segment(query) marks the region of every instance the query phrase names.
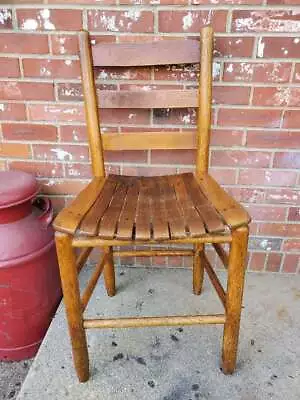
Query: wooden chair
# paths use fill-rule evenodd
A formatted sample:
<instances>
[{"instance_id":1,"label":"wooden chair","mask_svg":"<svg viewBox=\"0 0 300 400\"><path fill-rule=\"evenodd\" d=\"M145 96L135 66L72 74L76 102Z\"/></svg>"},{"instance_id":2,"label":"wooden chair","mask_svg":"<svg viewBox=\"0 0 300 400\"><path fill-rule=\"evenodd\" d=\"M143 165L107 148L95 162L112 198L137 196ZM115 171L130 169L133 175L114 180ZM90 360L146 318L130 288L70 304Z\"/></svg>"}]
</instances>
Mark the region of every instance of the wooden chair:
<instances>
[{"instance_id":1,"label":"wooden chair","mask_svg":"<svg viewBox=\"0 0 300 400\"><path fill-rule=\"evenodd\" d=\"M90 49L88 32L79 33L81 68L90 151L94 178L70 205L59 213L55 221L56 241L63 291L76 371L81 382L87 381L89 377L88 351L85 330L92 328L116 328L205 324L224 324L222 360L222 371L227 374L234 371L236 362L248 235L249 215L237 202L226 193L208 173L211 109L213 32L210 26L201 30L200 44L195 40L167 40L150 43L122 44L99 44ZM214 315L171 316L134 318L96 319L84 319L84 311L100 276L103 271L108 296L115 296L115 279L113 255L122 256L177 256L187 255L193 257L193 292L198 295L201 291L205 269L225 309L224 314ZM100 134L98 110L92 66L131 66L197 63L201 64L199 79L199 91L158 90L134 92L128 91L103 91L99 104L104 108L141 108L198 107L198 125L196 138L190 133L163 132L153 133ZM105 176L103 150L185 149L197 147L196 172L170 176L148 177L134 177L113 175ZM78 273L94 247L102 247L104 256L95 269L82 295L79 290ZM205 254L205 243L211 243L228 271L227 293L223 288ZM193 245L193 250L182 249L113 251L114 246L126 246L158 243L168 245L178 243ZM76 260L74 253L75 248L82 248ZM224 243L230 244L229 255L224 248Z\"/></svg>"}]
</instances>

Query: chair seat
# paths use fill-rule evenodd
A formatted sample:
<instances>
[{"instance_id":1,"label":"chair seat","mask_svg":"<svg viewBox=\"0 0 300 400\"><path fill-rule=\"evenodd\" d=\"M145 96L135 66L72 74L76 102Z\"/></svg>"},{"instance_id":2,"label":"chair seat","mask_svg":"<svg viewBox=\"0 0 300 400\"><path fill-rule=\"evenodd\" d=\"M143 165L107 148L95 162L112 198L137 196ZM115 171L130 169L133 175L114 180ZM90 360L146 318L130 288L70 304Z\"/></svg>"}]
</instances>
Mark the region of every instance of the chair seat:
<instances>
[{"instance_id":1,"label":"chair seat","mask_svg":"<svg viewBox=\"0 0 300 400\"><path fill-rule=\"evenodd\" d=\"M62 211L55 220L54 226L56 230L73 234L75 236L86 236L106 239L154 241L178 239L190 237L200 237L204 235L228 231L229 227L226 223L226 220L211 202L207 193L191 172L177 175L149 177L137 177L117 175L110 175L106 178L94 178L90 184L69 207Z\"/></svg>"}]
</instances>

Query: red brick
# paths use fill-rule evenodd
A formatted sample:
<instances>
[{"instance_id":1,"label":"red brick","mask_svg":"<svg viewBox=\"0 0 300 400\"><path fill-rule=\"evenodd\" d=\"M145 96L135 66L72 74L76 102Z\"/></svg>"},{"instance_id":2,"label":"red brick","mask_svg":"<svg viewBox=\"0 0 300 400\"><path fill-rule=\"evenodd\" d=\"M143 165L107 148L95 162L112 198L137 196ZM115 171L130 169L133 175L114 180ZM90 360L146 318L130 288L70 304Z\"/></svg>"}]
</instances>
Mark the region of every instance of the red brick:
<instances>
[{"instance_id":1,"label":"red brick","mask_svg":"<svg viewBox=\"0 0 300 400\"><path fill-rule=\"evenodd\" d=\"M202 27L211 24L215 32L226 32L226 27L227 11L223 10L213 10L209 11L205 10L177 11L169 10L167 11L159 11L158 15L159 23L159 28L158 28L160 32L199 32Z\"/></svg>"},{"instance_id":2,"label":"red brick","mask_svg":"<svg viewBox=\"0 0 300 400\"><path fill-rule=\"evenodd\" d=\"M197 81L197 75L199 71L199 64L188 64L184 65L178 64L180 65L157 66L154 69L154 80L159 80L182 81ZM217 79L219 79L220 73L220 63L215 69L216 70L215 75Z\"/></svg>"},{"instance_id":3,"label":"red brick","mask_svg":"<svg viewBox=\"0 0 300 400\"><path fill-rule=\"evenodd\" d=\"M154 26L154 17L152 11L142 11L131 9L121 11L108 11L92 10L88 11L88 28L92 31L124 32L144 33L148 33L153 32Z\"/></svg>"},{"instance_id":4,"label":"red brick","mask_svg":"<svg viewBox=\"0 0 300 400\"><path fill-rule=\"evenodd\" d=\"M246 206L247 209L254 221L262 221L266 220L277 221L284 221L285 219L286 214L287 210L286 207L279 206L250 204Z\"/></svg>"},{"instance_id":5,"label":"red brick","mask_svg":"<svg viewBox=\"0 0 300 400\"><path fill-rule=\"evenodd\" d=\"M237 171L234 169L226 169L210 168L210 174L216 179L219 184L226 185L231 185L236 183L236 179Z\"/></svg>"},{"instance_id":6,"label":"red brick","mask_svg":"<svg viewBox=\"0 0 300 400\"><path fill-rule=\"evenodd\" d=\"M295 70L293 80L295 82L300 82L300 63L296 64L295 65Z\"/></svg>"},{"instance_id":7,"label":"red brick","mask_svg":"<svg viewBox=\"0 0 300 400\"><path fill-rule=\"evenodd\" d=\"M295 221L299 222L300 220L300 208L298 207L290 207L288 216L288 220L291 221ZM299 226L299 232L300 230L300 223Z\"/></svg>"},{"instance_id":8,"label":"red brick","mask_svg":"<svg viewBox=\"0 0 300 400\"><path fill-rule=\"evenodd\" d=\"M278 168L282 168L299 169L300 167L300 152L276 152L274 158L273 167Z\"/></svg>"},{"instance_id":9,"label":"red brick","mask_svg":"<svg viewBox=\"0 0 300 400\"><path fill-rule=\"evenodd\" d=\"M0 60L0 76L3 77L8 78L19 77L20 73L19 64L19 62L17 58L13 58L1 57Z\"/></svg>"},{"instance_id":10,"label":"red brick","mask_svg":"<svg viewBox=\"0 0 300 400\"><path fill-rule=\"evenodd\" d=\"M284 258L282 270L282 272L289 273L293 273L297 272L297 268L299 263L300 257L299 255L293 254L286 254Z\"/></svg>"},{"instance_id":11,"label":"red brick","mask_svg":"<svg viewBox=\"0 0 300 400\"><path fill-rule=\"evenodd\" d=\"M86 187L89 181L81 181L73 179L54 179L52 178L48 180L46 179L40 180L41 187L42 193L49 195L76 195Z\"/></svg>"},{"instance_id":12,"label":"red brick","mask_svg":"<svg viewBox=\"0 0 300 400\"><path fill-rule=\"evenodd\" d=\"M106 81L104 80L120 80L118 79L127 80L151 80L151 69L147 67L125 68L120 67L120 68L116 67L106 68L99 67L95 69L95 79Z\"/></svg>"},{"instance_id":13,"label":"red brick","mask_svg":"<svg viewBox=\"0 0 300 400\"><path fill-rule=\"evenodd\" d=\"M33 144L32 149L33 147L33 154L34 158L38 160L51 161L63 161L72 163L74 161L89 161L89 154L88 147L83 145L63 145L59 143L54 144L56 145L40 144Z\"/></svg>"},{"instance_id":14,"label":"red brick","mask_svg":"<svg viewBox=\"0 0 300 400\"><path fill-rule=\"evenodd\" d=\"M78 78L81 76L80 69L79 61L75 60L66 59L66 60L42 59L23 59L24 76L29 77L39 77L51 79L52 78Z\"/></svg>"},{"instance_id":15,"label":"red brick","mask_svg":"<svg viewBox=\"0 0 300 400\"><path fill-rule=\"evenodd\" d=\"M300 0L267 0L267 4L274 5L300 5Z\"/></svg>"},{"instance_id":16,"label":"red brick","mask_svg":"<svg viewBox=\"0 0 300 400\"><path fill-rule=\"evenodd\" d=\"M30 158L30 149L29 145L20 143L7 143L3 142L1 143L0 144L0 157L11 158Z\"/></svg>"},{"instance_id":17,"label":"red brick","mask_svg":"<svg viewBox=\"0 0 300 400\"><path fill-rule=\"evenodd\" d=\"M92 171L91 166L92 165L88 164L70 163L66 163L68 164L65 164L65 169L66 177L69 178L89 178L89 180L92 176Z\"/></svg>"},{"instance_id":18,"label":"red brick","mask_svg":"<svg viewBox=\"0 0 300 400\"><path fill-rule=\"evenodd\" d=\"M181 164L195 165L196 153L194 150L152 150L151 153L151 163L154 164L178 164L183 165Z\"/></svg>"},{"instance_id":19,"label":"red brick","mask_svg":"<svg viewBox=\"0 0 300 400\"><path fill-rule=\"evenodd\" d=\"M4 138L10 140L22 140L43 141L57 141L57 130L55 126L49 125L40 125L25 123L21 123L19 124L2 124L2 133Z\"/></svg>"},{"instance_id":20,"label":"red brick","mask_svg":"<svg viewBox=\"0 0 300 400\"><path fill-rule=\"evenodd\" d=\"M252 57L254 41L253 37L237 37L235 36L229 37L216 37L215 41L214 52L214 56L219 57L230 57L228 58L235 57Z\"/></svg>"},{"instance_id":21,"label":"red brick","mask_svg":"<svg viewBox=\"0 0 300 400\"><path fill-rule=\"evenodd\" d=\"M278 253L269 253L267 257L266 267L266 271L277 272L280 270L281 263L282 259L282 254Z\"/></svg>"},{"instance_id":22,"label":"red brick","mask_svg":"<svg viewBox=\"0 0 300 400\"><path fill-rule=\"evenodd\" d=\"M297 176L296 172L288 171L264 170L245 169L240 171L239 177L238 184L253 185L278 186L291 186L295 185Z\"/></svg>"},{"instance_id":23,"label":"red brick","mask_svg":"<svg viewBox=\"0 0 300 400\"><path fill-rule=\"evenodd\" d=\"M288 239L287 241L286 239L283 245L283 250L286 251L300 253L300 239Z\"/></svg>"},{"instance_id":24,"label":"red brick","mask_svg":"<svg viewBox=\"0 0 300 400\"><path fill-rule=\"evenodd\" d=\"M218 125L223 126L238 126L243 127L247 126L252 127L266 127L275 128L280 126L281 110L253 109L236 109L232 108L224 109L221 108L218 113Z\"/></svg>"},{"instance_id":25,"label":"red brick","mask_svg":"<svg viewBox=\"0 0 300 400\"><path fill-rule=\"evenodd\" d=\"M159 4L157 0L119 0L120 2L120 4L125 5L129 4L132 5L152 5L156 4L163 5L186 5L188 4L188 0L159 0Z\"/></svg>"},{"instance_id":26,"label":"red brick","mask_svg":"<svg viewBox=\"0 0 300 400\"><path fill-rule=\"evenodd\" d=\"M6 100L54 100L54 87L52 83L38 83L24 82L2 81L0 84L0 98Z\"/></svg>"},{"instance_id":27,"label":"red brick","mask_svg":"<svg viewBox=\"0 0 300 400\"><path fill-rule=\"evenodd\" d=\"M68 121L72 122L77 121L84 121L84 111L83 106L79 105L69 104L68 105L56 103L56 104L28 104L29 118L30 120L39 121L45 120L48 121Z\"/></svg>"},{"instance_id":28,"label":"red brick","mask_svg":"<svg viewBox=\"0 0 300 400\"><path fill-rule=\"evenodd\" d=\"M300 88L280 87L258 87L254 88L253 99L253 105L264 106L300 106Z\"/></svg>"},{"instance_id":29,"label":"red brick","mask_svg":"<svg viewBox=\"0 0 300 400\"><path fill-rule=\"evenodd\" d=\"M242 145L243 141L243 136L244 134L242 130L238 130L222 129L217 128L212 130L211 137L211 145L214 146L238 146Z\"/></svg>"},{"instance_id":30,"label":"red brick","mask_svg":"<svg viewBox=\"0 0 300 400\"><path fill-rule=\"evenodd\" d=\"M30 53L41 54L48 53L49 51L47 35L34 35L34 40L31 40L33 36L29 34L17 33L0 33L0 52L5 53L26 53L24 54Z\"/></svg>"},{"instance_id":31,"label":"red brick","mask_svg":"<svg viewBox=\"0 0 300 400\"><path fill-rule=\"evenodd\" d=\"M300 131L285 131L281 130L275 131L262 130L255 131L247 130L247 141L246 143L248 147L273 148L271 147L280 148L298 148L300 141Z\"/></svg>"},{"instance_id":32,"label":"red brick","mask_svg":"<svg viewBox=\"0 0 300 400\"><path fill-rule=\"evenodd\" d=\"M51 42L52 52L55 55L76 55L79 53L78 40L78 36L76 35L58 34L56 35L51 35L50 38Z\"/></svg>"},{"instance_id":33,"label":"red brick","mask_svg":"<svg viewBox=\"0 0 300 400\"><path fill-rule=\"evenodd\" d=\"M234 10L232 17L232 30L239 32L300 32L300 14L294 12L290 10Z\"/></svg>"},{"instance_id":34,"label":"red brick","mask_svg":"<svg viewBox=\"0 0 300 400\"><path fill-rule=\"evenodd\" d=\"M25 30L73 30L77 31L82 29L82 14L80 10L46 9L17 9L17 19L19 28Z\"/></svg>"},{"instance_id":35,"label":"red brick","mask_svg":"<svg viewBox=\"0 0 300 400\"><path fill-rule=\"evenodd\" d=\"M69 125L67 126L61 126L60 128L60 132L61 140L63 141L72 142L83 141L87 141L88 137L87 135L87 131L85 126Z\"/></svg>"},{"instance_id":36,"label":"red brick","mask_svg":"<svg viewBox=\"0 0 300 400\"><path fill-rule=\"evenodd\" d=\"M0 120L22 120L26 119L25 106L24 104L18 103L0 103Z\"/></svg>"},{"instance_id":37,"label":"red brick","mask_svg":"<svg viewBox=\"0 0 300 400\"><path fill-rule=\"evenodd\" d=\"M99 6L104 5L112 5L117 4L116 0L64 0L63 3L64 4L68 4L75 5L73 4L86 5L95 5ZM48 0L48 4L62 4L62 0Z\"/></svg>"},{"instance_id":38,"label":"red brick","mask_svg":"<svg viewBox=\"0 0 300 400\"><path fill-rule=\"evenodd\" d=\"M300 124L300 110L287 110L284 112L283 121L283 128L288 128L295 129L299 128Z\"/></svg>"},{"instance_id":39,"label":"red brick","mask_svg":"<svg viewBox=\"0 0 300 400\"><path fill-rule=\"evenodd\" d=\"M258 252L252 252L252 255L249 264L249 270L254 271L263 271L264 269L266 258L266 253Z\"/></svg>"},{"instance_id":40,"label":"red brick","mask_svg":"<svg viewBox=\"0 0 300 400\"><path fill-rule=\"evenodd\" d=\"M206 4L213 5L251 5L262 4L263 0L192 0L192 3L190 4L201 5L208 5Z\"/></svg>"},{"instance_id":41,"label":"red brick","mask_svg":"<svg viewBox=\"0 0 300 400\"><path fill-rule=\"evenodd\" d=\"M295 190L287 188L284 188L280 189L270 189L266 190L266 202L274 204L290 204L295 205L299 204L300 206L300 190Z\"/></svg>"},{"instance_id":42,"label":"red brick","mask_svg":"<svg viewBox=\"0 0 300 400\"><path fill-rule=\"evenodd\" d=\"M61 177L64 175L63 168L62 164L54 163L35 162L31 161L30 162L16 161L11 161L13 162L9 162L9 169L16 169L24 171L33 174L37 177Z\"/></svg>"},{"instance_id":43,"label":"red brick","mask_svg":"<svg viewBox=\"0 0 300 400\"><path fill-rule=\"evenodd\" d=\"M130 150L128 151L106 151L104 155L106 163L107 162L111 162L130 163L146 163L147 161L147 151L140 151Z\"/></svg>"},{"instance_id":44,"label":"red brick","mask_svg":"<svg viewBox=\"0 0 300 400\"><path fill-rule=\"evenodd\" d=\"M12 10L8 8L0 8L0 29L11 29L12 27Z\"/></svg>"},{"instance_id":45,"label":"red brick","mask_svg":"<svg viewBox=\"0 0 300 400\"><path fill-rule=\"evenodd\" d=\"M192 108L185 109L187 108L179 109L153 109L153 124L168 124L189 125L194 125L196 121L196 110Z\"/></svg>"},{"instance_id":46,"label":"red brick","mask_svg":"<svg viewBox=\"0 0 300 400\"><path fill-rule=\"evenodd\" d=\"M123 166L122 169L122 174L124 175L137 176L152 176L156 175L158 176L163 175L167 175L176 174L176 168L174 167L157 167L151 166L143 167L137 166L139 167L131 166Z\"/></svg>"},{"instance_id":47,"label":"red brick","mask_svg":"<svg viewBox=\"0 0 300 400\"><path fill-rule=\"evenodd\" d=\"M257 56L263 58L299 58L300 43L297 38L289 37L263 37L259 42Z\"/></svg>"},{"instance_id":48,"label":"red brick","mask_svg":"<svg viewBox=\"0 0 300 400\"><path fill-rule=\"evenodd\" d=\"M240 202L253 203L264 203L265 197L265 189L259 189L261 188L255 189L252 188L236 187L237 186L229 188L227 190L236 200Z\"/></svg>"},{"instance_id":49,"label":"red brick","mask_svg":"<svg viewBox=\"0 0 300 400\"><path fill-rule=\"evenodd\" d=\"M272 236L285 237L300 237L300 224L276 223L264 223L259 225L259 234Z\"/></svg>"},{"instance_id":50,"label":"red brick","mask_svg":"<svg viewBox=\"0 0 300 400\"><path fill-rule=\"evenodd\" d=\"M224 86L215 86L213 89L213 103L216 104L228 104L245 105L249 104L250 91L249 87Z\"/></svg>"},{"instance_id":51,"label":"red brick","mask_svg":"<svg viewBox=\"0 0 300 400\"><path fill-rule=\"evenodd\" d=\"M230 167L235 166L254 167L252 168L264 167L268 167L270 163L271 153L267 152L250 151L232 150L218 150L216 151L212 151L211 156L211 165L216 166L228 166Z\"/></svg>"},{"instance_id":52,"label":"red brick","mask_svg":"<svg viewBox=\"0 0 300 400\"><path fill-rule=\"evenodd\" d=\"M235 81L256 82L260 82L264 83L269 82L273 83L282 82L289 82L292 67L292 63L280 62L270 62L266 63L256 62L229 62L224 64L224 72L223 81Z\"/></svg>"},{"instance_id":53,"label":"red brick","mask_svg":"<svg viewBox=\"0 0 300 400\"><path fill-rule=\"evenodd\" d=\"M57 86L58 100L65 101L83 101L82 84L80 83L60 83L62 84L57 84ZM102 85L96 85L96 87L98 98L99 104L101 100L101 91L104 90L117 90L117 85L106 85L100 84Z\"/></svg>"}]
</instances>

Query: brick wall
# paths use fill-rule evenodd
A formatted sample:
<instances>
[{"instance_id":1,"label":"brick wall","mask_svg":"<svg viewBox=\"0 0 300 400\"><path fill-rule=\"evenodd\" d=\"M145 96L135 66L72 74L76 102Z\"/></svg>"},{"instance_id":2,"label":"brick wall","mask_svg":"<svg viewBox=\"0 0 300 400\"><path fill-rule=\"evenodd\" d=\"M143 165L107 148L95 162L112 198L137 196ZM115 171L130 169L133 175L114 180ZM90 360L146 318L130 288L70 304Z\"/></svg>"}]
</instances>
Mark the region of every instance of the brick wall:
<instances>
[{"instance_id":1,"label":"brick wall","mask_svg":"<svg viewBox=\"0 0 300 400\"><path fill-rule=\"evenodd\" d=\"M15 1L13 6L4 6L0 13L0 111L2 121L0 135L0 169L18 168L35 173L41 182L44 193L50 195L57 210L86 184L91 174L85 131L79 74L76 31L84 27L92 32L92 44L101 41L120 42L170 39L183 36L197 37L201 26L211 23L216 31L214 73L214 105L210 171L222 185L248 208L252 216L249 262L249 269L299 273L300 233L299 195L300 137L300 41L300 0L95 0L69 1L47 0L47 6L38 0L27 5L22 1ZM170 88L195 86L197 72L194 66L179 68L174 66L170 68L120 70L116 69L97 69L96 74L99 87L124 89L133 84L148 90L165 84ZM103 130L124 132L142 127L155 130L159 127L183 131L193 129L196 111L192 109L173 110L106 110L102 112ZM107 168L111 171L127 174L170 173L191 170L194 159L194 151L176 151L163 154L159 151L145 152L107 153ZM152 264L184 266L188 264L188 260L157 258L152 260Z\"/></svg>"}]
</instances>

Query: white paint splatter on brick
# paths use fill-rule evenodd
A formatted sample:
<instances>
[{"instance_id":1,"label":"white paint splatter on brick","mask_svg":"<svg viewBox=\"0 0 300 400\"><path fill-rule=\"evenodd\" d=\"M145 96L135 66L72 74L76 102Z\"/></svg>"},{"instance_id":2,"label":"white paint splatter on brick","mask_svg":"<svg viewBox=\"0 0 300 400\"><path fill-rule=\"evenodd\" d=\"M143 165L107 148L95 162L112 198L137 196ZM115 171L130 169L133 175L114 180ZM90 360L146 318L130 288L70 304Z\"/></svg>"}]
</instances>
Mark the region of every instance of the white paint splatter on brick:
<instances>
[{"instance_id":1,"label":"white paint splatter on brick","mask_svg":"<svg viewBox=\"0 0 300 400\"><path fill-rule=\"evenodd\" d=\"M296 38L292 41L296 44L298 44L300 41L300 39L298 38Z\"/></svg>"},{"instance_id":2,"label":"white paint splatter on brick","mask_svg":"<svg viewBox=\"0 0 300 400\"><path fill-rule=\"evenodd\" d=\"M1 9L0 12L0 25L4 25L8 22L7 21L11 20L12 17L11 12L9 9Z\"/></svg>"},{"instance_id":3,"label":"white paint splatter on brick","mask_svg":"<svg viewBox=\"0 0 300 400\"><path fill-rule=\"evenodd\" d=\"M49 30L55 30L56 28L54 24L50 21L50 10L48 9L42 9L44 10L40 10L40 16L38 17L41 23L44 28L44 29Z\"/></svg>"},{"instance_id":4,"label":"white paint splatter on brick","mask_svg":"<svg viewBox=\"0 0 300 400\"><path fill-rule=\"evenodd\" d=\"M124 13L124 15L125 17L130 19L134 21L138 21L141 15L141 12L138 10L131 8L133 9L130 9Z\"/></svg>"},{"instance_id":5,"label":"white paint splatter on brick","mask_svg":"<svg viewBox=\"0 0 300 400\"><path fill-rule=\"evenodd\" d=\"M45 67L41 67L40 70L40 75L43 76L51 76L51 71L49 70Z\"/></svg>"},{"instance_id":6,"label":"white paint splatter on brick","mask_svg":"<svg viewBox=\"0 0 300 400\"><path fill-rule=\"evenodd\" d=\"M220 70L221 66L220 63L218 63L214 62L213 65L213 79L217 78L220 74Z\"/></svg>"},{"instance_id":7,"label":"white paint splatter on brick","mask_svg":"<svg viewBox=\"0 0 300 400\"><path fill-rule=\"evenodd\" d=\"M4 105L6 104L1 103L0 106L0 111L5 111L6 106Z\"/></svg>"},{"instance_id":8,"label":"white paint splatter on brick","mask_svg":"<svg viewBox=\"0 0 300 400\"><path fill-rule=\"evenodd\" d=\"M33 19L27 19L23 21L21 28L25 30L34 30L38 29L38 24L37 20Z\"/></svg>"},{"instance_id":9,"label":"white paint splatter on brick","mask_svg":"<svg viewBox=\"0 0 300 400\"><path fill-rule=\"evenodd\" d=\"M3 88L4 92L7 97L17 98L18 97L21 95L21 91L19 87L17 82L7 82L5 86Z\"/></svg>"},{"instance_id":10,"label":"white paint splatter on brick","mask_svg":"<svg viewBox=\"0 0 300 400\"><path fill-rule=\"evenodd\" d=\"M257 50L257 56L260 58L264 57L264 54L265 44L262 40L262 38L259 38Z\"/></svg>"},{"instance_id":11,"label":"white paint splatter on brick","mask_svg":"<svg viewBox=\"0 0 300 400\"><path fill-rule=\"evenodd\" d=\"M117 26L116 25L116 16L106 16L104 12L100 17L100 20L104 27L106 29L109 31L118 32L119 30ZM96 23L93 25L97 25Z\"/></svg>"},{"instance_id":12,"label":"white paint splatter on brick","mask_svg":"<svg viewBox=\"0 0 300 400\"><path fill-rule=\"evenodd\" d=\"M299 32L299 21L286 18L287 13L283 11L279 11L274 14L274 10L271 17L264 12L256 11L252 11L250 17L244 18L238 18L234 21L236 30L239 31L254 31L259 32L267 30L273 32Z\"/></svg>"},{"instance_id":13,"label":"white paint splatter on brick","mask_svg":"<svg viewBox=\"0 0 300 400\"><path fill-rule=\"evenodd\" d=\"M232 73L233 71L233 64L231 63L227 66L226 71L227 72Z\"/></svg>"},{"instance_id":14,"label":"white paint splatter on brick","mask_svg":"<svg viewBox=\"0 0 300 400\"><path fill-rule=\"evenodd\" d=\"M65 64L68 66L72 65L72 60L68 60L70 59L66 60L65 59Z\"/></svg>"},{"instance_id":15,"label":"white paint splatter on brick","mask_svg":"<svg viewBox=\"0 0 300 400\"><path fill-rule=\"evenodd\" d=\"M192 12L188 12L187 15L185 15L182 19L182 25L184 31L185 29L185 31L192 27L194 21L193 17L194 19Z\"/></svg>"},{"instance_id":16,"label":"white paint splatter on brick","mask_svg":"<svg viewBox=\"0 0 300 400\"><path fill-rule=\"evenodd\" d=\"M108 79L108 73L106 73L103 69L99 74L99 78L104 80L107 79Z\"/></svg>"},{"instance_id":17,"label":"white paint splatter on brick","mask_svg":"<svg viewBox=\"0 0 300 400\"><path fill-rule=\"evenodd\" d=\"M53 148L55 149L51 149L51 152L55 153L58 160L63 161L65 161L67 158L70 162L73 158L72 154L68 152L61 149L59 149Z\"/></svg>"}]
</instances>

